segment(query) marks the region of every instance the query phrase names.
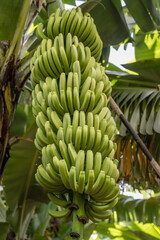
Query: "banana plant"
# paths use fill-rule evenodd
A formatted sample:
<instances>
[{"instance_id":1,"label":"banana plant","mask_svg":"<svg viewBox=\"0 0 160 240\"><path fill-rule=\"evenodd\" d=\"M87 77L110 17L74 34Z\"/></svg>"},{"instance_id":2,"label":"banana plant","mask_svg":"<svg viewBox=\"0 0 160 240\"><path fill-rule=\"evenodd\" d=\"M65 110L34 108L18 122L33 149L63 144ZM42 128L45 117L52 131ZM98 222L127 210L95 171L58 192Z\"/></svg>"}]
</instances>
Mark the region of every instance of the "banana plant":
<instances>
[{"instance_id":1,"label":"banana plant","mask_svg":"<svg viewBox=\"0 0 160 240\"><path fill-rule=\"evenodd\" d=\"M112 95L113 97L132 126L141 137L158 163L160 158L159 151L159 132L160 134L159 115L160 111L159 104L160 101L159 86L160 81L159 76L159 37L157 37L158 32L144 33L137 27L135 29L135 53L136 61L128 64L123 65L126 69L126 71L120 69L110 64L106 72L109 75L113 85L113 90ZM123 179L137 186L140 181L143 182L143 186L148 187L152 185L156 189L159 184L159 180L156 175L152 170L151 166L144 155L128 133L126 128L117 118L117 124L119 131L117 158L122 151L121 165L120 163L120 174Z\"/></svg>"},{"instance_id":2,"label":"banana plant","mask_svg":"<svg viewBox=\"0 0 160 240\"><path fill-rule=\"evenodd\" d=\"M31 91L29 78L30 72L30 62L36 49L40 42L36 35L36 30L29 34L28 29L33 22L35 26L40 22L45 26L48 18L48 13L54 12L58 7L62 7L62 1L27 1L6 1L2 0L0 10L0 30L0 47L1 58L0 67L1 71L0 76L1 83L0 86L1 92L0 133L1 156L0 159L1 177L5 186L6 207L2 204L3 214L7 209L7 213L4 217L0 228L5 239L10 227L16 233L19 239L24 239L28 225L39 201L47 201L46 193L36 184L33 177L35 173L35 166L38 162L40 157L33 145L35 126L32 127L30 134L28 127L23 125L24 129L28 129L26 133L22 130L18 136L12 134L11 130L15 133L14 128L17 123L16 118L18 114L15 115L15 111L18 105L19 99L25 89ZM105 46L109 44L117 44L126 39L131 41L130 33L124 15L123 8L119 1L101 1L101 3L95 4L95 1L87 1L82 7L83 12L90 11L95 20L96 25ZM137 18L135 10L137 6L137 0L132 6L126 1L127 7L143 31L149 31L158 27L158 14L153 1L148 5L146 1L145 5L140 2L139 6L142 10L140 15L137 11ZM18 190L17 198L13 202L14 194ZM71 1L63 1L65 3L76 4L73 0ZM140 17L146 16L146 21L141 21ZM19 149L28 149L28 151L23 151L19 153ZM27 120L29 114L23 114ZM22 117L20 112L19 117L21 123ZM100 18L104 13L105 19ZM18 107L17 111L23 112ZM23 170L27 171L23 176ZM27 183L24 188L23 182ZM15 178L15 171L17 174L17 178ZM20 183L19 179L24 179ZM12 238L11 233L8 237ZM13 128L10 130L11 124ZM18 163L15 165L15 160ZM4 199L3 194L1 199ZM21 134L24 134L23 138ZM20 142L15 142L17 140Z\"/></svg>"}]
</instances>

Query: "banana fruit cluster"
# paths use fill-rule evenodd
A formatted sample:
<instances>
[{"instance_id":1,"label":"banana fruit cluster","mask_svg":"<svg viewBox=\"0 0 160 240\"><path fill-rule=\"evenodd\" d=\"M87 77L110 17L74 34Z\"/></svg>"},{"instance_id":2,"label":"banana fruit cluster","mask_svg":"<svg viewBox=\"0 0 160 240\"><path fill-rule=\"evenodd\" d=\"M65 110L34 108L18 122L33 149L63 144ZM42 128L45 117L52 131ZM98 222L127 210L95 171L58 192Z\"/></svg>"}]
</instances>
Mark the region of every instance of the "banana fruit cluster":
<instances>
[{"instance_id":1,"label":"banana fruit cluster","mask_svg":"<svg viewBox=\"0 0 160 240\"><path fill-rule=\"evenodd\" d=\"M71 11L67 11L58 9L55 13L50 16L46 29L43 32L43 24L39 24L37 28L37 35L41 43L35 52L31 62L31 82L33 90L32 93L32 105L33 113L36 118L36 122L38 127L35 140L35 146L42 152L42 164L37 168L36 178L37 182L49 192L48 195L51 201L63 208L61 211L56 211L48 210L51 215L57 217L64 217L70 215L72 211L71 205L74 204L73 197L74 193L78 193L84 196L85 202L85 211L86 217L94 222L108 218L112 213L111 209L116 205L119 193L119 185L116 183L119 176L119 172L117 168L118 160L113 160L116 149L116 145L113 141L117 131L115 123L110 111L107 106L111 90L111 85L105 73L104 68L97 63L101 53L102 47L102 42L95 27L93 20L88 13L83 16L80 7Z\"/></svg>"}]
</instances>

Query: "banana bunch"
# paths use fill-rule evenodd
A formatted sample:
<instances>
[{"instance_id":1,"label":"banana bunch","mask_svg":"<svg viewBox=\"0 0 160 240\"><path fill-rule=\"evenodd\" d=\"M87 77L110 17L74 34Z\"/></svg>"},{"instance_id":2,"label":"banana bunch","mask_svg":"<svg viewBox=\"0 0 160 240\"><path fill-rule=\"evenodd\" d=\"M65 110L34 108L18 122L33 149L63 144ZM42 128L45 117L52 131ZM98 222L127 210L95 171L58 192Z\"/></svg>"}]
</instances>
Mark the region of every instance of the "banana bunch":
<instances>
[{"instance_id":1,"label":"banana bunch","mask_svg":"<svg viewBox=\"0 0 160 240\"><path fill-rule=\"evenodd\" d=\"M76 8L78 9L72 9L71 11L67 11L63 10L62 12L59 8L55 13L53 13L50 17L46 28L43 32L44 27L42 23L39 24L36 31L37 37L40 41L44 39L50 39L55 40L57 36L61 33L64 36L65 40L69 32L71 34L73 38L78 38L79 41L83 43L84 46L88 46L90 48L91 54L96 60L96 62L99 58L101 54L102 44L102 42L98 34L94 21L91 17L89 13L85 13L83 17L83 15L80 8Z\"/></svg>"},{"instance_id":2,"label":"banana bunch","mask_svg":"<svg viewBox=\"0 0 160 240\"><path fill-rule=\"evenodd\" d=\"M95 27L93 20L88 13L83 16L80 7L71 11L67 11L58 9L55 13L50 16L45 30L42 23L37 26L37 37L41 42L34 54L30 65L31 69L32 101L32 107L36 122L38 127L35 140L35 145L42 155L42 163L38 168L35 176L38 183L47 190L49 199L56 204L61 207L61 211L57 211L49 210L49 214L55 217L64 217L73 214L74 218L78 216L73 213L80 210L78 220L84 223L89 219L95 222L108 218L112 213L111 209L115 206L118 200L119 190L119 185L116 183L120 174L117 168L118 162L114 157L116 150L116 145L114 139L117 132L115 122L107 105L111 91L111 85L109 80L105 73L104 68L97 63L101 53L102 47L102 42ZM71 233L72 237L77 233Z\"/></svg>"}]
</instances>

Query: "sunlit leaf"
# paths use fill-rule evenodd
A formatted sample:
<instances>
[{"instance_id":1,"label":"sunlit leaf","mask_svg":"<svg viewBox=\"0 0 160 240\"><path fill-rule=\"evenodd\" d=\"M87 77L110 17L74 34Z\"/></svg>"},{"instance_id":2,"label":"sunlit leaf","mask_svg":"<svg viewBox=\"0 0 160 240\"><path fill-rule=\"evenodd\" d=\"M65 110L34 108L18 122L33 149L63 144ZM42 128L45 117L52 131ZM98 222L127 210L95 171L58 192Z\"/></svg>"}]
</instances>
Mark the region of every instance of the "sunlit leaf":
<instances>
[{"instance_id":1,"label":"sunlit leaf","mask_svg":"<svg viewBox=\"0 0 160 240\"><path fill-rule=\"evenodd\" d=\"M152 60L154 58L160 58L160 40L159 31L157 31L145 33L139 30L135 35L135 57L137 61L141 60L150 59Z\"/></svg>"}]
</instances>

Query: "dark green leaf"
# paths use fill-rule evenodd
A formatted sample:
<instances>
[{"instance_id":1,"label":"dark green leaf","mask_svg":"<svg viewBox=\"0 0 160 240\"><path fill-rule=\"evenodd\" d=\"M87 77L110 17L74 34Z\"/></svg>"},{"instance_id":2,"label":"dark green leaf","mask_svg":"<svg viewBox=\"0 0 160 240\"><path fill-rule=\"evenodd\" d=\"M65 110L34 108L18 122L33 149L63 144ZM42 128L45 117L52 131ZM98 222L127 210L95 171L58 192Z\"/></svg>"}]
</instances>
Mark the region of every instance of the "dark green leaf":
<instances>
[{"instance_id":1,"label":"dark green leaf","mask_svg":"<svg viewBox=\"0 0 160 240\"><path fill-rule=\"evenodd\" d=\"M83 12L85 12L91 9L90 14L91 12L91 15L94 19L98 31L105 47L111 44L113 44L111 45L117 44L123 41L128 37L129 37L128 28L127 29L125 22L124 24L124 19L122 19L122 11L120 7L120 5L118 9L111 0L103 0L99 3L98 3L94 1L89 1L81 5ZM93 9L91 8L94 7Z\"/></svg>"},{"instance_id":2,"label":"dark green leaf","mask_svg":"<svg viewBox=\"0 0 160 240\"><path fill-rule=\"evenodd\" d=\"M9 209L8 208L7 215L7 220L16 234L21 236L22 239L26 233L26 232L35 208L36 207L36 203L31 200L28 199L25 203L25 206L20 205L19 207L18 207L13 211Z\"/></svg>"},{"instance_id":3,"label":"dark green leaf","mask_svg":"<svg viewBox=\"0 0 160 240\"><path fill-rule=\"evenodd\" d=\"M36 19L35 19L33 24L36 25L40 23L40 22L44 24L47 19L48 19L48 15L45 9L43 8L45 7L42 7L40 12L37 16Z\"/></svg>"},{"instance_id":4,"label":"dark green leaf","mask_svg":"<svg viewBox=\"0 0 160 240\"><path fill-rule=\"evenodd\" d=\"M152 59L141 61L133 62L135 63L125 64L123 65L124 67L135 72L140 73L138 74L146 80L144 81L151 82L153 83L151 84L157 83L157 86L160 82L160 67L159 69L160 63L160 58L156 58L158 59Z\"/></svg>"},{"instance_id":5,"label":"dark green leaf","mask_svg":"<svg viewBox=\"0 0 160 240\"><path fill-rule=\"evenodd\" d=\"M29 198L35 201L36 202L48 203L49 200L47 195L47 191L43 188L35 181L35 183L34 181L30 187L28 194L28 198Z\"/></svg>"},{"instance_id":6,"label":"dark green leaf","mask_svg":"<svg viewBox=\"0 0 160 240\"><path fill-rule=\"evenodd\" d=\"M42 236L38 234L36 234L32 240L47 240L48 238L44 236Z\"/></svg>"},{"instance_id":7,"label":"dark green leaf","mask_svg":"<svg viewBox=\"0 0 160 240\"><path fill-rule=\"evenodd\" d=\"M141 30L145 32L155 30L155 27L149 14L147 10L143 4L140 0L134 0L134 2L131 0L125 0L126 5L129 10L129 11L141 29Z\"/></svg>"},{"instance_id":8,"label":"dark green leaf","mask_svg":"<svg viewBox=\"0 0 160 240\"><path fill-rule=\"evenodd\" d=\"M12 40L12 38L13 38L17 23L20 13L20 12L25 1L25 0L5 0L1 0L0 5L0 40Z\"/></svg>"},{"instance_id":9,"label":"dark green leaf","mask_svg":"<svg viewBox=\"0 0 160 240\"><path fill-rule=\"evenodd\" d=\"M5 194L7 203L10 208L10 209L14 210L17 206L17 204L22 204L24 200L24 197L27 197L28 190L32 180L33 180L34 176L34 172L36 171L36 167L35 165L38 157L38 153L33 143L26 141L22 140L12 146L10 153L10 158L7 163L4 173L3 178L3 184L5 188ZM30 130L25 136L25 137L29 138L34 139L36 128L35 124Z\"/></svg>"},{"instance_id":10,"label":"dark green leaf","mask_svg":"<svg viewBox=\"0 0 160 240\"><path fill-rule=\"evenodd\" d=\"M10 157L6 165L3 176L3 181L4 189L7 205L9 206L9 210L7 212L7 218L16 233L17 231L22 239L27 229L27 224L29 224L33 211L38 202L28 198L29 194L30 188L35 181L34 175L36 170L36 165L38 158L39 154L35 147L33 142L32 142L22 140L12 146L10 152ZM36 130L38 128L34 124L25 135L26 138L34 139Z\"/></svg>"},{"instance_id":11,"label":"dark green leaf","mask_svg":"<svg viewBox=\"0 0 160 240\"><path fill-rule=\"evenodd\" d=\"M102 49L102 52L99 62L101 62L104 67L105 67L108 62L109 57L110 53L110 47L106 47Z\"/></svg>"},{"instance_id":12,"label":"dark green leaf","mask_svg":"<svg viewBox=\"0 0 160 240\"><path fill-rule=\"evenodd\" d=\"M9 224L4 222L2 222L4 223L0 222L0 239L2 240L6 240L7 238L7 234L9 230Z\"/></svg>"},{"instance_id":13,"label":"dark green leaf","mask_svg":"<svg viewBox=\"0 0 160 240\"><path fill-rule=\"evenodd\" d=\"M154 0L148 0L150 1L146 0L142 0L143 3L150 13L152 17L158 26L159 24L160 26L160 16L158 10L157 11L156 6Z\"/></svg>"},{"instance_id":14,"label":"dark green leaf","mask_svg":"<svg viewBox=\"0 0 160 240\"><path fill-rule=\"evenodd\" d=\"M160 107L156 116L156 117L153 128L155 129L153 130L159 133L160 133L160 132Z\"/></svg>"},{"instance_id":15,"label":"dark green leaf","mask_svg":"<svg viewBox=\"0 0 160 240\"><path fill-rule=\"evenodd\" d=\"M45 232L46 229L49 224L50 217L48 213L48 209L56 210L57 206L51 202L48 204L44 204L44 203L39 204L38 209L37 207L36 212L32 218L32 220L30 226L31 235L33 239L37 239L37 236L44 236Z\"/></svg>"},{"instance_id":16,"label":"dark green leaf","mask_svg":"<svg viewBox=\"0 0 160 240\"><path fill-rule=\"evenodd\" d=\"M17 136L23 136L24 132L25 132L26 128L27 115L25 111L25 107L24 103L22 106L22 104L18 104L14 119L13 124L12 122L12 126L10 130L10 137Z\"/></svg>"},{"instance_id":17,"label":"dark green leaf","mask_svg":"<svg viewBox=\"0 0 160 240\"><path fill-rule=\"evenodd\" d=\"M90 223L86 224L86 225L84 229L83 239L85 240L89 240L91 235L95 229L95 224L93 223Z\"/></svg>"},{"instance_id":18,"label":"dark green leaf","mask_svg":"<svg viewBox=\"0 0 160 240\"><path fill-rule=\"evenodd\" d=\"M66 238L64 237L66 237L70 234L72 225L72 222L64 222L60 225L59 232L59 238L57 239L62 240Z\"/></svg>"},{"instance_id":19,"label":"dark green leaf","mask_svg":"<svg viewBox=\"0 0 160 240\"><path fill-rule=\"evenodd\" d=\"M154 103L152 105L152 109L149 115L149 117L146 124L146 131L148 135L152 135L153 133L153 128L155 116L156 111L155 110L155 106L157 102L160 97L160 94L156 94L159 96L156 96L155 100L154 98Z\"/></svg>"},{"instance_id":20,"label":"dark green leaf","mask_svg":"<svg viewBox=\"0 0 160 240\"><path fill-rule=\"evenodd\" d=\"M76 6L75 0L62 0L63 3L66 4L72 5Z\"/></svg>"}]
</instances>

